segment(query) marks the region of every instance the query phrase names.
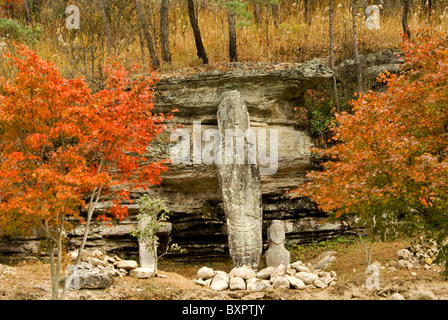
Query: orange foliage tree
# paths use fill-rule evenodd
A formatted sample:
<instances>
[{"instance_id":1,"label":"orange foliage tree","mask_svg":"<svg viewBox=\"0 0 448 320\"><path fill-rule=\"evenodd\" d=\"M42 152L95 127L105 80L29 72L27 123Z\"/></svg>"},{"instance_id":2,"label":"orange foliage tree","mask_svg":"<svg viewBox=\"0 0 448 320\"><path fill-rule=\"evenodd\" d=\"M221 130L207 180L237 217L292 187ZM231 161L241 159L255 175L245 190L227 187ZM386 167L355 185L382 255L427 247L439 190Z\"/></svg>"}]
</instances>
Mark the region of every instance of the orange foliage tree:
<instances>
[{"instance_id":1,"label":"orange foliage tree","mask_svg":"<svg viewBox=\"0 0 448 320\"><path fill-rule=\"evenodd\" d=\"M85 233L79 254L83 249L96 203L108 194L114 200L110 212L111 216L121 219L127 214L127 208L120 204L124 200L130 201L128 192L135 189L145 189L160 183L160 173L166 169L165 160L150 163L144 156L148 146L165 128L165 121L171 119L172 115L153 114L152 88L155 81L153 77L142 77L131 83L127 71L115 64L105 68L108 78L102 91L92 93L82 79L64 79L54 65L41 59L25 46L18 46L18 57L8 56L16 71L14 79L0 79L0 230L4 233L16 234L39 227L47 237L53 283L53 298L58 298L58 291L64 231L68 226L68 218L81 219L80 211L84 210L87 214ZM56 248L57 254L55 262L53 253ZM79 264L81 253L75 264Z\"/></svg>"},{"instance_id":2,"label":"orange foliage tree","mask_svg":"<svg viewBox=\"0 0 448 320\"><path fill-rule=\"evenodd\" d=\"M402 46L405 58L400 75L380 75L379 80L387 82L387 92L381 93L368 92L352 102L354 112L338 114L332 127L335 142L334 146L327 149L313 149L316 153L328 160L323 165L323 169L308 173L309 181L290 193L292 197L306 196L311 198L332 218L343 219L355 214L361 225L381 239L389 238L401 234L424 234L439 244L441 261L448 261L448 248L444 243L448 233L448 103L448 38L445 33L429 29L417 31L411 42L405 39Z\"/></svg>"}]
</instances>

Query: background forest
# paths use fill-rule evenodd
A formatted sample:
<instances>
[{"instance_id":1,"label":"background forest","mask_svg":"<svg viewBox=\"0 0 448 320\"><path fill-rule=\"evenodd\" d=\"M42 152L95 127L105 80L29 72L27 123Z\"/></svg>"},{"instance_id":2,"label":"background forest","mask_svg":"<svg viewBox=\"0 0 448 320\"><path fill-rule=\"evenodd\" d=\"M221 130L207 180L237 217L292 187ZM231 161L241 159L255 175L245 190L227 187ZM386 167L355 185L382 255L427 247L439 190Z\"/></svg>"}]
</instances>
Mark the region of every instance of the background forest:
<instances>
[{"instance_id":1,"label":"background forest","mask_svg":"<svg viewBox=\"0 0 448 320\"><path fill-rule=\"evenodd\" d=\"M303 62L312 58L328 59L330 42L329 25L329 4L333 5L333 18L334 58L336 64L354 53L352 9L354 5L358 49L360 54L391 48L399 48L405 21L411 30L431 24L446 28L448 16L446 2L431 0L392 0L376 1L360 0L356 1L346 0L326 1L306 0L241 0L237 1L217 0L87 0L67 1L33 0L2 0L0 4L0 37L2 46L10 46L12 41L26 42L38 55L56 64L64 75L69 78L82 76L94 90L103 80L102 67L109 56L118 56L120 64L130 66L136 63L145 69L159 68L164 73L201 65L205 62L215 66L232 61L246 62L251 61ZM369 30L366 26L365 8L372 3L380 6L380 30ZM79 7L79 29L69 29L65 24L73 12L65 11L70 4ZM8 75L8 66L2 65L1 74Z\"/></svg>"}]
</instances>

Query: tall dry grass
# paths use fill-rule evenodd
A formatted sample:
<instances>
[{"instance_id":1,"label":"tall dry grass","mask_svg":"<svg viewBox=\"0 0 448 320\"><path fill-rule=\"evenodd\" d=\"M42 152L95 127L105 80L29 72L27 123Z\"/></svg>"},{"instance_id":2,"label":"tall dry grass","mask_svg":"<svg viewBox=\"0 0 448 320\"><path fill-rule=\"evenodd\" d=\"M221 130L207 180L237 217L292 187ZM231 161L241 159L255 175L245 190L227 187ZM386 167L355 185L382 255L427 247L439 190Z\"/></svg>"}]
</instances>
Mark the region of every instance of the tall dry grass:
<instances>
[{"instance_id":1,"label":"tall dry grass","mask_svg":"<svg viewBox=\"0 0 448 320\"><path fill-rule=\"evenodd\" d=\"M304 17L303 1L298 4L289 8L284 6L280 8L281 21L275 24L271 16L269 25L256 26L255 24L240 26L237 31L239 61L258 61L301 62L314 58L324 58L328 56L329 28L328 8L321 4L312 9L312 24L308 25ZM402 28L401 23L402 10L398 7L383 8L381 15L381 30L367 30L362 9L358 9L357 27L359 48L361 53L365 53L392 48L399 48L402 40L401 35ZM224 11L207 7L199 11L199 22L205 47L211 64L220 64L228 61L228 31L226 23L227 18ZM171 19L171 31L170 40L173 57L172 68L176 69L201 64L200 60L196 56L196 50L191 30L186 16L181 7L176 7L175 19ZM352 54L353 50L352 23L350 8L348 0L335 1L334 26L335 55L337 61ZM428 21L420 8L414 6L409 17L409 25L412 30L428 25ZM444 8L439 8L438 12L432 16L432 24L446 30L448 26L448 16L441 18ZM266 10L262 19L266 20Z\"/></svg>"},{"instance_id":2,"label":"tall dry grass","mask_svg":"<svg viewBox=\"0 0 448 320\"><path fill-rule=\"evenodd\" d=\"M253 23L239 24L237 30L237 42L239 61L270 61L291 63L304 61L314 58L321 58L325 60L328 55L329 31L328 10L326 1L320 2L311 9L312 24L308 25L305 19L303 1L293 0L280 1L280 20L276 22L270 13L268 26L265 22L267 17L266 7L263 8L263 25L258 26ZM83 76L92 84L100 83L102 76L101 67L106 61L106 41L101 26L101 14L87 5L81 11L81 18L84 23L82 32L75 33L65 29L63 18L57 21L49 19L52 13L48 10L48 19L42 18L40 24L44 29L44 34L39 42L33 46L40 55L58 65L63 73L69 77ZM193 34L189 22L187 9L183 1L172 1L169 25L172 64L163 63L162 72L171 72L186 68L199 66L202 62L197 56ZM399 47L401 42L401 7L393 7L381 9L381 29L372 31L366 28L363 9L358 9L357 23L359 48L361 53L365 53ZM211 65L216 66L228 62L228 37L227 16L224 9L209 4L201 7L198 11L198 18L205 48ZM142 45L137 19L133 13L126 20L112 21L117 36L116 47L120 62L126 66L130 66L136 63L142 66L143 71L150 69L150 58L145 45ZM334 7L334 38L336 63L352 54L353 46L350 0L336 0ZM428 25L428 18L419 7L413 7L408 20L411 30ZM158 1L153 7L147 6L148 19L151 23L158 53L161 58L158 30ZM446 30L448 26L448 14L444 14L447 10L440 4L432 19L432 24ZM240 17L237 22L243 22L244 18Z\"/></svg>"}]
</instances>

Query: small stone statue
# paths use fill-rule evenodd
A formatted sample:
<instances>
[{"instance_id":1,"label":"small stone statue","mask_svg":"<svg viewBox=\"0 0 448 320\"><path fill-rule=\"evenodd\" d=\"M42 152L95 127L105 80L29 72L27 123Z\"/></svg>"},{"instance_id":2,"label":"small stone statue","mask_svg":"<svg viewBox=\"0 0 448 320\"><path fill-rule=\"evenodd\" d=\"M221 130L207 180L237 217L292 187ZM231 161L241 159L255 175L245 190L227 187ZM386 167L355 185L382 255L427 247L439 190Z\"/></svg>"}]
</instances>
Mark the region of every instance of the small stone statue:
<instances>
[{"instance_id":1,"label":"small stone statue","mask_svg":"<svg viewBox=\"0 0 448 320\"><path fill-rule=\"evenodd\" d=\"M148 247L148 243L147 242L140 239L139 238L138 244L139 242L139 254L140 266L143 268L149 268L156 271L157 248L154 245L152 250L151 251ZM145 228L147 222L143 219L141 219L138 224L139 229L142 230Z\"/></svg>"},{"instance_id":2,"label":"small stone statue","mask_svg":"<svg viewBox=\"0 0 448 320\"><path fill-rule=\"evenodd\" d=\"M290 252L284 247L285 235L285 231L282 222L279 220L273 220L270 226L267 231L269 243L269 249L265 252L266 264L267 267L276 267L282 264L286 266L290 264Z\"/></svg>"}]
</instances>

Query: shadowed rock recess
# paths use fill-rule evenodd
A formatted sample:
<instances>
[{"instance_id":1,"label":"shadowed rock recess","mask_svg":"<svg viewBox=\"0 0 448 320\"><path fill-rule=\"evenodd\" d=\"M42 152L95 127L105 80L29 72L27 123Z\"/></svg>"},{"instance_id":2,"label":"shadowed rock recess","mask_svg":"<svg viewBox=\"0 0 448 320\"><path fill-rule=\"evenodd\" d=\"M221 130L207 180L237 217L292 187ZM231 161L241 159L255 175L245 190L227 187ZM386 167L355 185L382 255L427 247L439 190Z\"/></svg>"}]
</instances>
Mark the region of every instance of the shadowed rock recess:
<instances>
[{"instance_id":1,"label":"shadowed rock recess","mask_svg":"<svg viewBox=\"0 0 448 320\"><path fill-rule=\"evenodd\" d=\"M326 217L309 200L300 198L292 200L285 196L286 191L297 186L304 181L306 173L313 167L309 148L313 143L307 132L297 130L292 112L294 107L300 104L306 91L331 78L332 74L329 68L317 59L303 64L243 63L229 64L220 69L187 75L162 76L155 89L155 112L167 113L178 108L171 126L181 124L183 128L191 131L191 148L204 148L207 144L198 132L199 127L202 133L208 129L218 129L217 112L225 93L237 90L247 106L251 128L256 130L267 129L278 129L278 169L274 175L261 175L263 251L267 249L266 230L273 220L282 220L286 231L286 243L307 243L335 236L343 232L338 224L318 223ZM150 195L163 199L173 213L170 217L171 226L159 232L162 252L168 235L183 249L182 253L171 253L177 258L190 260L229 255L225 215L223 208L216 164L206 164L201 161L194 161L191 151L191 163L170 164L167 172L163 174L163 181L161 185L150 190ZM136 218L138 206L131 203L128 218L110 227L94 220L88 240L86 249L95 247L109 254L138 258L138 241L128 233L138 226ZM15 258L29 258L45 252L44 243L37 230L34 235L27 238L5 239L0 240L0 263ZM148 148L148 161L170 157L170 150L178 141L170 141L171 129ZM82 238L83 227L75 222L75 228L68 233L67 242L69 250L77 248ZM96 213L102 213L110 204L106 201L97 208ZM196 132L193 132L193 122L196 122ZM133 194L134 199L142 194Z\"/></svg>"}]
</instances>

